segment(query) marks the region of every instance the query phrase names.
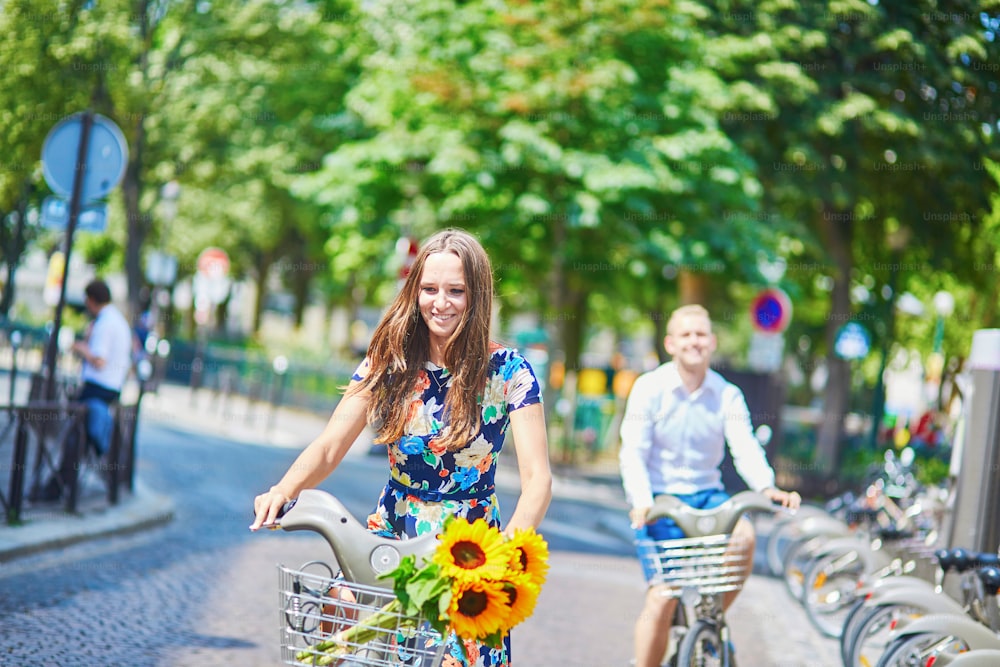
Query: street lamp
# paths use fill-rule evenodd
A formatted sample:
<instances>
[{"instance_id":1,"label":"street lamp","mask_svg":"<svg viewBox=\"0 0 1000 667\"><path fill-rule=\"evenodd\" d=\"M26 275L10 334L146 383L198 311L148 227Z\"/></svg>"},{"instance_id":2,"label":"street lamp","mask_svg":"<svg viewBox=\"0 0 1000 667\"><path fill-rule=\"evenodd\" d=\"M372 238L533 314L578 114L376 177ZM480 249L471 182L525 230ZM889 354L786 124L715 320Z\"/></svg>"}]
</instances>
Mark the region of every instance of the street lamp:
<instances>
[{"instance_id":1,"label":"street lamp","mask_svg":"<svg viewBox=\"0 0 1000 667\"><path fill-rule=\"evenodd\" d=\"M887 309L880 353L880 367L877 375L872 414L872 421L870 437L870 445L872 449L876 449L878 442L878 430L884 416L885 400L885 392L884 379L889 351L894 336L895 314L897 298L897 283L900 260L904 249L909 241L910 231L907 227L899 226L888 234L886 239L890 252L890 271L888 284L882 289L882 295L887 301Z\"/></svg>"},{"instance_id":2,"label":"street lamp","mask_svg":"<svg viewBox=\"0 0 1000 667\"><path fill-rule=\"evenodd\" d=\"M955 302L954 296L949 292L943 290L937 292L933 298L933 304L937 316L934 339L934 352L940 353L943 346L944 320L954 312Z\"/></svg>"},{"instance_id":3,"label":"street lamp","mask_svg":"<svg viewBox=\"0 0 1000 667\"><path fill-rule=\"evenodd\" d=\"M166 240L169 229L177 214L177 205L180 195L180 184L176 181L169 181L162 186L160 190L162 225L159 236L159 248L149 253L147 260L147 278L153 286L151 309L152 323L158 337L163 337L166 333L166 326L162 330L159 326L159 310L169 305L168 293L162 289L172 284L176 280L177 266L176 258L166 252Z\"/></svg>"}]
</instances>

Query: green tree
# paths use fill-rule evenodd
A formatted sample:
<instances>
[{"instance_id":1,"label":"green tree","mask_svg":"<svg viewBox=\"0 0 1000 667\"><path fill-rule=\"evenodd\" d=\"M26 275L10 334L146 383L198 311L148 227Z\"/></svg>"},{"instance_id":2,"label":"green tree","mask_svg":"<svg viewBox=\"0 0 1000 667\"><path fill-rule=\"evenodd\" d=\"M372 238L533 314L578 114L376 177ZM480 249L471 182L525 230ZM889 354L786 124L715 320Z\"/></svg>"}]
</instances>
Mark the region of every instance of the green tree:
<instances>
[{"instance_id":1,"label":"green tree","mask_svg":"<svg viewBox=\"0 0 1000 667\"><path fill-rule=\"evenodd\" d=\"M84 67L93 42L79 15L65 11L63 4L50 0L8 0L0 13L0 31L4 36L0 48L0 131L4 139L4 155L0 164L0 240L7 275L0 307L0 315L6 318L14 298L16 270L26 245L38 234L38 228L29 222L29 213L40 206L42 199L48 192L39 167L43 143L51 128L69 114L84 109L92 98L92 68Z\"/></svg>"},{"instance_id":2,"label":"green tree","mask_svg":"<svg viewBox=\"0 0 1000 667\"><path fill-rule=\"evenodd\" d=\"M710 11L702 25L715 39L711 65L733 88L732 105L723 115L723 128L759 164L757 175L765 187L765 209L808 226L806 257L820 249L831 284L824 343L829 371L816 462L827 472L837 465L849 384L849 367L833 351L834 335L855 314L851 288L869 276L882 286L894 279L905 286L910 274L932 268L974 283L983 279L968 272L975 246L964 240L975 233L992 187L980 166L983 157L996 155L997 86L994 68L997 61L996 20L982 12L982 3L953 1L945 12L932 2L842 0L829 3L787 2L704 2ZM908 245L890 251L886 239L902 228L909 237ZM877 336L892 337L891 320L879 315Z\"/></svg>"},{"instance_id":3,"label":"green tree","mask_svg":"<svg viewBox=\"0 0 1000 667\"><path fill-rule=\"evenodd\" d=\"M654 313L665 308L664 291L676 274L664 273L665 263L697 275L722 268L726 275L744 277L772 230L731 218L752 209L761 190L744 155L716 125L716 95L725 96L727 87L702 64L702 45L694 28L693 6L648 1L632 3L626 11L616 2L551 2L501 6L485 2L364 3L361 25L380 49L367 60L347 98L347 111L360 121L363 131L326 157L322 171L302 178L298 192L331 210L331 231L338 240L360 235L381 240L382 246L367 245L360 258L343 259L351 266L383 253L399 237L424 235L441 226L459 225L478 232L497 263L502 300L516 310L538 310L571 369L577 365L595 294L620 303L644 302L643 312ZM743 235L736 240L727 231L735 225Z\"/></svg>"}]
</instances>

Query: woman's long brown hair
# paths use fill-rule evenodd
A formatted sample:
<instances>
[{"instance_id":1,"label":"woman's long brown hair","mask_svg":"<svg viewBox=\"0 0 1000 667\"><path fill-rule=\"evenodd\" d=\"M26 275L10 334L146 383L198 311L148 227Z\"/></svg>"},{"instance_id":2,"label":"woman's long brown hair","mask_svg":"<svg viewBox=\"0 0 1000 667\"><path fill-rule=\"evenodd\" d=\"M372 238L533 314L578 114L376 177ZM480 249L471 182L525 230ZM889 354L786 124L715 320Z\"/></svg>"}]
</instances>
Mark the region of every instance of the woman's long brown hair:
<instances>
[{"instance_id":1,"label":"woman's long brown hair","mask_svg":"<svg viewBox=\"0 0 1000 667\"><path fill-rule=\"evenodd\" d=\"M455 332L447 342L444 352L444 365L452 376L444 407L446 428L438 437L439 443L452 452L461 448L478 433L481 421L480 404L488 376L490 353L490 330L493 296L493 276L488 256L478 241L463 230L447 229L432 235L422 246L401 289L374 332L368 351L369 370L365 378L348 391L355 393L370 389L371 395L367 410L367 421L377 432L376 443L392 443L403 436L410 413L410 406L419 372L429 360L429 331L419 311L418 300L421 280L426 259L431 254L449 252L459 257L462 263L467 295L467 307Z\"/></svg>"}]
</instances>

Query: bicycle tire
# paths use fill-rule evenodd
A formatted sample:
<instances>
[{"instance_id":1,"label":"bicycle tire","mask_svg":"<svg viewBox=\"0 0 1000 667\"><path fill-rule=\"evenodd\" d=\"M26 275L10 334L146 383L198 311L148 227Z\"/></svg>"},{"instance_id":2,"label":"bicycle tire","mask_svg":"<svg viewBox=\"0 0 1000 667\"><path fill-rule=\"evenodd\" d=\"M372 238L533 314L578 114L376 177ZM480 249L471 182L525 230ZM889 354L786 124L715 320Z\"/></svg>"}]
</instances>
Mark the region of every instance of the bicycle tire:
<instances>
[{"instance_id":1,"label":"bicycle tire","mask_svg":"<svg viewBox=\"0 0 1000 667\"><path fill-rule=\"evenodd\" d=\"M669 637L667 658L663 664L663 667L676 667L680 644L687 633L689 628L687 616L687 612L683 605L678 601L669 630Z\"/></svg>"},{"instance_id":2,"label":"bicycle tire","mask_svg":"<svg viewBox=\"0 0 1000 667\"><path fill-rule=\"evenodd\" d=\"M935 633L915 633L917 634L902 635L894 639L878 661L877 667L924 667L930 658L945 650L957 649L955 653L966 648L961 640L950 635Z\"/></svg>"},{"instance_id":3,"label":"bicycle tire","mask_svg":"<svg viewBox=\"0 0 1000 667\"><path fill-rule=\"evenodd\" d=\"M866 604L866 599L863 596L855 601L845 619L842 633L838 641L839 645L841 658L843 665L849 666L851 646L860 624L866 616L871 607Z\"/></svg>"},{"instance_id":4,"label":"bicycle tire","mask_svg":"<svg viewBox=\"0 0 1000 667\"><path fill-rule=\"evenodd\" d=\"M786 552L783 568L783 573L782 577L786 590L794 600L801 602L805 590L804 581L806 572L816 552L828 538L824 535L819 536L811 536L798 540L792 544Z\"/></svg>"},{"instance_id":5,"label":"bicycle tire","mask_svg":"<svg viewBox=\"0 0 1000 667\"><path fill-rule=\"evenodd\" d=\"M857 624L849 644L844 662L845 667L873 667L887 651L893 639L893 630L899 617L915 613L922 615L926 611L909 605L891 604L879 604L868 608L862 619Z\"/></svg>"},{"instance_id":6,"label":"bicycle tire","mask_svg":"<svg viewBox=\"0 0 1000 667\"><path fill-rule=\"evenodd\" d=\"M765 548L766 564L773 576L781 577L783 573L784 557L789 546L802 537L801 532L801 527L804 521L812 517L834 517L824 510L807 505L802 505L796 513L782 516L776 519L771 529L768 533Z\"/></svg>"},{"instance_id":7,"label":"bicycle tire","mask_svg":"<svg viewBox=\"0 0 1000 667\"><path fill-rule=\"evenodd\" d=\"M858 583L866 573L865 561L859 556L857 547L840 547L812 561L804 576L802 603L813 626L827 637L838 639L842 635L847 614L858 597Z\"/></svg>"},{"instance_id":8,"label":"bicycle tire","mask_svg":"<svg viewBox=\"0 0 1000 667\"><path fill-rule=\"evenodd\" d=\"M727 656L727 651L723 644L720 629L714 621L699 618L691 627L685 635L678 651L677 667L733 667L726 662Z\"/></svg>"},{"instance_id":9,"label":"bicycle tire","mask_svg":"<svg viewBox=\"0 0 1000 667\"><path fill-rule=\"evenodd\" d=\"M765 545L766 563L771 574L778 577L782 576L784 557L786 550L794 540L795 536L797 516L787 516L776 522L769 534Z\"/></svg>"}]
</instances>

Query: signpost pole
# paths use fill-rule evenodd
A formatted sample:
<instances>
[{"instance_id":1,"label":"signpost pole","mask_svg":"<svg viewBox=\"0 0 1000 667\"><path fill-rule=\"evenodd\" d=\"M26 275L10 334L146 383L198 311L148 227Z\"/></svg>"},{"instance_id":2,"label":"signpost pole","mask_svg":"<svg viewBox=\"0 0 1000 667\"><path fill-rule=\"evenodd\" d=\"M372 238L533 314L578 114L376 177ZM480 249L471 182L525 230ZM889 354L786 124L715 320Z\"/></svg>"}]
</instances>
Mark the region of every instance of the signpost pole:
<instances>
[{"instance_id":1,"label":"signpost pole","mask_svg":"<svg viewBox=\"0 0 1000 667\"><path fill-rule=\"evenodd\" d=\"M93 123L93 112L88 110L83 113L79 143L74 171L73 186L70 204L65 240L63 277L61 282L59 300L54 314L53 327L48 340L44 365L47 373L46 380L45 398L50 401L55 399L56 362L58 350L58 337L62 324L62 316L66 301L66 294L73 237L82 204L82 190L86 173L90 134Z\"/></svg>"}]
</instances>

